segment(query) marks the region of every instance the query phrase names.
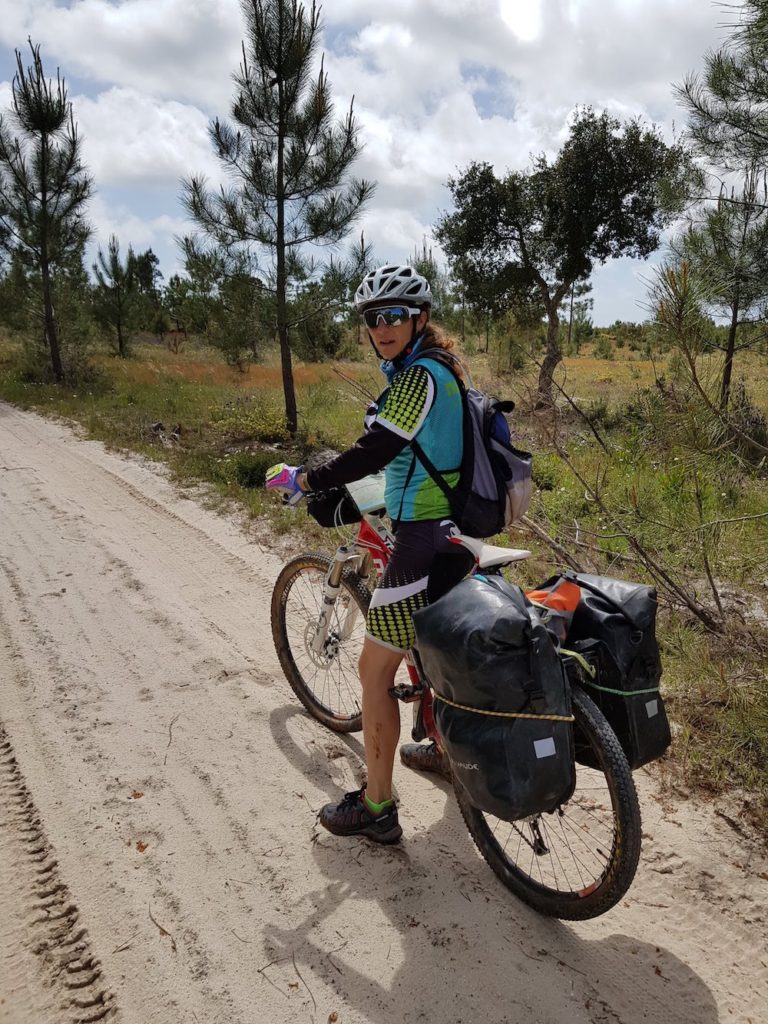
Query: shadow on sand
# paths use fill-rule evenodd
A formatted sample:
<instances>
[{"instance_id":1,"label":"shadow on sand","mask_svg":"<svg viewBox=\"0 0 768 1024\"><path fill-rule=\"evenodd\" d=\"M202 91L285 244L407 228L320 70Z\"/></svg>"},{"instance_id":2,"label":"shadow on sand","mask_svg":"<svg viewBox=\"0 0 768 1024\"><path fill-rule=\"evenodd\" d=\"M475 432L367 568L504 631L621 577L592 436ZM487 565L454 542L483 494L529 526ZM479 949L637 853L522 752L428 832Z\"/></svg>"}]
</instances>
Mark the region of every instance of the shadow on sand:
<instances>
[{"instance_id":1,"label":"shadow on sand","mask_svg":"<svg viewBox=\"0 0 768 1024\"><path fill-rule=\"evenodd\" d=\"M406 816L404 841L395 847L378 847L364 840L342 840L318 830L310 851L327 884L308 897L313 910L293 927L271 931L264 938L275 959L296 955L338 992L339 1004L371 1024L518 1024L716 1024L717 1007L708 987L691 967L664 948L663 943L651 944L610 929L627 925L627 913L618 908L599 920L575 925L538 916L508 892L479 857L463 823L449 785L424 778L423 787L432 787L430 818L443 806L442 815L425 827ZM297 769L326 789L331 800L343 791L331 781L326 745L301 747L287 725L300 712L292 706L275 709L269 722L278 747ZM362 746L355 737L332 735L331 749L348 750L353 765L362 763ZM360 928L350 929L348 906L341 932L335 912L350 901L359 904L353 915Z\"/></svg>"}]
</instances>

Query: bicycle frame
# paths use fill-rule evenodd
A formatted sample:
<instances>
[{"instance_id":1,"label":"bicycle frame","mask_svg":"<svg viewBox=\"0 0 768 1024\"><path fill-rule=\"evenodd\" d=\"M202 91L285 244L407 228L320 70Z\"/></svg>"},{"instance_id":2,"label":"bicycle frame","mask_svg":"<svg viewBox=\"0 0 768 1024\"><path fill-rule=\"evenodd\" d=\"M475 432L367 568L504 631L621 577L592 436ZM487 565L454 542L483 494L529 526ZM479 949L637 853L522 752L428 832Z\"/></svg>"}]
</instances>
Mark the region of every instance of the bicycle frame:
<instances>
[{"instance_id":1,"label":"bicycle frame","mask_svg":"<svg viewBox=\"0 0 768 1024\"><path fill-rule=\"evenodd\" d=\"M337 549L324 584L322 605L314 637L310 644L313 652L322 653L327 638L331 612L338 596L343 572L352 562L356 562L356 572L365 580L373 567L379 577L384 573L394 548L395 538L382 517L372 513L367 513L362 516L353 544L342 543ZM418 742L426 738L433 739L440 745L432 708L431 692L418 660L417 652L413 648L405 652L404 660L411 684L398 684L390 689L390 694L401 702L414 704L413 739ZM341 629L341 639L345 639L350 633L353 625L354 609L350 608Z\"/></svg>"}]
</instances>

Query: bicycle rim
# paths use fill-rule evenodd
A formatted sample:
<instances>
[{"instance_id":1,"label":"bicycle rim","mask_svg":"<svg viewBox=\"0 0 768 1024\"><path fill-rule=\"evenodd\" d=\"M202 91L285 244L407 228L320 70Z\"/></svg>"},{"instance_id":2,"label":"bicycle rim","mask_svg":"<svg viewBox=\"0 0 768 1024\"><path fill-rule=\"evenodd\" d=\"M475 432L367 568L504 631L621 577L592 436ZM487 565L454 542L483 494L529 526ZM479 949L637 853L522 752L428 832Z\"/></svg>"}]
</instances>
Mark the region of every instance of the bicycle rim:
<instances>
[{"instance_id":1,"label":"bicycle rim","mask_svg":"<svg viewBox=\"0 0 768 1024\"><path fill-rule=\"evenodd\" d=\"M370 597L368 589L355 573L345 571L337 599L331 612L327 636L321 652L314 651L312 644L323 601L323 588L331 560L326 555L301 555L286 565L277 580L272 598L272 629L277 653L289 683L303 704L314 717L333 730L341 732L359 731L362 727L361 694L358 673L358 663L365 635L365 619Z\"/></svg>"},{"instance_id":2,"label":"bicycle rim","mask_svg":"<svg viewBox=\"0 0 768 1024\"><path fill-rule=\"evenodd\" d=\"M601 712L579 687L572 688L577 758L580 745L587 745L600 768L576 767L576 788L569 802L557 811L511 823L491 816L472 806L460 784L454 783L460 809L478 850L504 884L520 898L542 914L577 921L598 916L614 906L625 895L635 875L640 852L641 830L640 811L631 771L616 736Z\"/></svg>"}]
</instances>

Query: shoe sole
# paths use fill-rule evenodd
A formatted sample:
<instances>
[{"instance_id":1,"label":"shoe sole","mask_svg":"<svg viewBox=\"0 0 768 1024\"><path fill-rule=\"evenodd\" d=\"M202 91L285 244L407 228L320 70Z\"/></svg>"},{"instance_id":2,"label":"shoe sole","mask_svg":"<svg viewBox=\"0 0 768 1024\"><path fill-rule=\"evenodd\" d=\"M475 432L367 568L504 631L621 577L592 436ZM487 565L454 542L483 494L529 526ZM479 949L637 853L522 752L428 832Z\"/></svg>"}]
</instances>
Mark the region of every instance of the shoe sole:
<instances>
[{"instance_id":1,"label":"shoe sole","mask_svg":"<svg viewBox=\"0 0 768 1024\"><path fill-rule=\"evenodd\" d=\"M422 772L435 774L449 782L451 781L451 775L450 768L445 768L432 764L420 764L412 763L407 760L401 755L401 764L411 770Z\"/></svg>"},{"instance_id":2,"label":"shoe sole","mask_svg":"<svg viewBox=\"0 0 768 1024\"><path fill-rule=\"evenodd\" d=\"M385 845L393 844L399 841L402 835L402 827L398 824L385 832L380 832L370 828L352 831L349 832L335 829L331 827L320 819L319 822L329 832L334 835L344 837L362 837L367 838L378 844Z\"/></svg>"}]
</instances>

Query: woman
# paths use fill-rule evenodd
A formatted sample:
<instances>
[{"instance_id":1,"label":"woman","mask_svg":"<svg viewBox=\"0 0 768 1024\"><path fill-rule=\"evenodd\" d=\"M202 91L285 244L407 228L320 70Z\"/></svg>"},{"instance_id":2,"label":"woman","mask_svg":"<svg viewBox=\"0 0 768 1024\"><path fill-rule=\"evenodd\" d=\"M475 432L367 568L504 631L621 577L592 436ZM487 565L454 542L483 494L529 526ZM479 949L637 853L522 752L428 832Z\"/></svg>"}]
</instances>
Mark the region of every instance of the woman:
<instances>
[{"instance_id":1,"label":"woman","mask_svg":"<svg viewBox=\"0 0 768 1024\"><path fill-rule=\"evenodd\" d=\"M455 528L446 496L413 452L414 439L451 487L457 482L462 453L462 397L454 373L445 363L455 362L459 374L462 366L456 357L435 358L436 350L449 351L454 345L430 322L431 294L429 282L409 266L387 265L367 274L356 293L354 304L363 317L389 385L367 415L365 434L348 450L323 466L304 473L301 467L277 466L267 474L267 486L284 491L290 501L298 501L304 491L335 488L385 468L385 502L396 535L393 555L373 595L366 622L366 635L359 665L362 693L363 732L368 775L366 787L322 808L318 820L336 835L364 835L379 843L397 842L402 833L392 793L393 762L400 731L400 708L389 692L403 656L414 640L413 613L446 592L467 573L473 561L467 551L449 543ZM447 773L447 759L434 745L407 744L401 748L401 759L407 766Z\"/></svg>"}]
</instances>

